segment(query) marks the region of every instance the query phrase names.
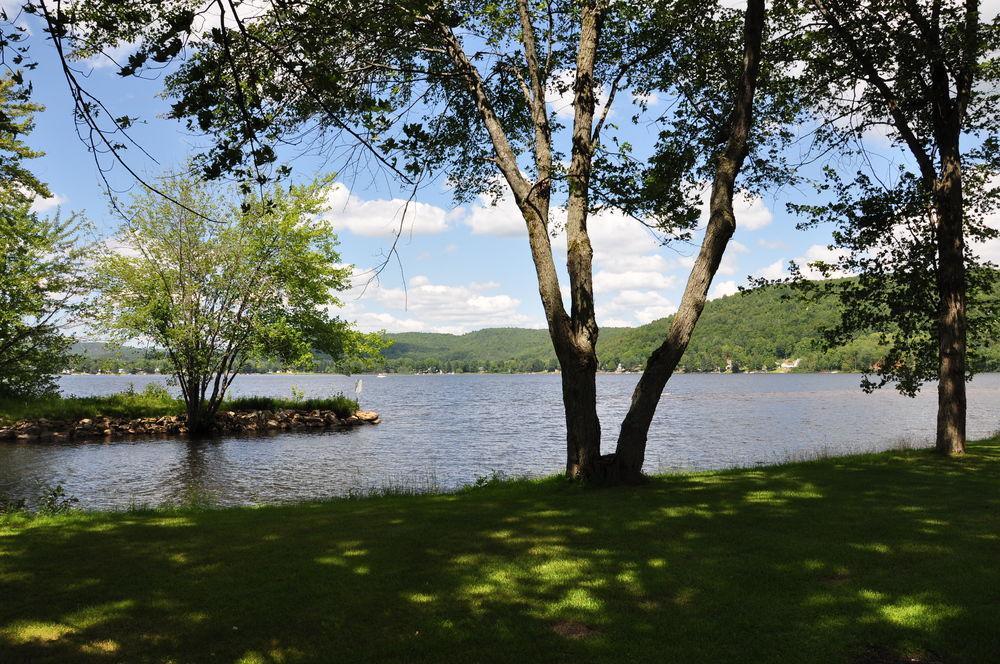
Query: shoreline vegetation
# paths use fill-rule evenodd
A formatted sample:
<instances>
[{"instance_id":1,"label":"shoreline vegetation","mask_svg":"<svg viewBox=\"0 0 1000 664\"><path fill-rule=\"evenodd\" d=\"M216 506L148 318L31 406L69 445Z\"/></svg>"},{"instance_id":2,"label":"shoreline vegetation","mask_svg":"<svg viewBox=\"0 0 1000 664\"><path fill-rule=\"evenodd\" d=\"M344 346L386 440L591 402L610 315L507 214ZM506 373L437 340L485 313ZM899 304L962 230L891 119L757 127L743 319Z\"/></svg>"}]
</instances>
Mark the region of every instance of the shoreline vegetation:
<instances>
[{"instance_id":1,"label":"shoreline vegetation","mask_svg":"<svg viewBox=\"0 0 1000 664\"><path fill-rule=\"evenodd\" d=\"M184 402L172 396L161 386L149 386L139 393L133 390L104 396L82 397L51 396L32 399L14 399L0 400L0 441L50 441L96 439L116 439L140 436L174 436L187 434ZM342 395L325 398L305 398L242 397L225 401L216 417L214 434L262 433L289 430L346 428L363 424L376 424L380 421L377 413L361 410L357 402Z\"/></svg>"},{"instance_id":2,"label":"shoreline vegetation","mask_svg":"<svg viewBox=\"0 0 1000 664\"><path fill-rule=\"evenodd\" d=\"M12 513L0 518L0 595L14 600L0 603L0 659L40 662L121 660L324 661L331 651L350 661L588 661L987 662L1000 650L1000 606L992 589L1000 587L996 533L1000 530L1000 437L971 444L965 458L944 460L925 449L896 450L746 469L653 476L643 486L593 490L559 477L530 480L487 479L452 493L405 495L405 488L372 497L236 508L196 505L111 512Z\"/></svg>"}]
</instances>

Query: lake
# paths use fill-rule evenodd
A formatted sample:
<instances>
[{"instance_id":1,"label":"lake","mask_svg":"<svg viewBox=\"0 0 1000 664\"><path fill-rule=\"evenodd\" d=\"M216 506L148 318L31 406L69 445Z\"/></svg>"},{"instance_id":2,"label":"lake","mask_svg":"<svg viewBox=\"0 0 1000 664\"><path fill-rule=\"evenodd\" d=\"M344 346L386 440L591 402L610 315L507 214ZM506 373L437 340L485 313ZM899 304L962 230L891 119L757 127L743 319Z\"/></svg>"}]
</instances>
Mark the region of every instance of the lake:
<instances>
[{"instance_id":1,"label":"lake","mask_svg":"<svg viewBox=\"0 0 1000 664\"><path fill-rule=\"evenodd\" d=\"M380 411L383 423L343 432L294 433L193 442L182 440L146 440L68 443L0 443L0 495L35 496L45 486L60 484L86 508L122 508L134 503L154 505L200 499L226 505L300 500L333 496L380 486L455 487L496 471L511 475L541 475L561 472L564 462L564 428L558 375L392 375L382 378L363 376L362 408ZM890 448L901 443L931 443L934 429L937 390L930 385L914 400L885 389L868 396L858 388L860 376L847 374L723 375L690 374L675 376L668 385L651 430L645 468L647 472L754 465L832 453ZM353 394L357 377L333 375L251 375L238 377L231 394L290 396L293 387L312 397L339 392ZM981 439L1000 429L1000 374L983 374L969 384L969 437ZM605 449L611 448L638 375L600 375L598 385ZM159 376L63 376L59 382L64 395L95 395L166 380Z\"/></svg>"}]
</instances>

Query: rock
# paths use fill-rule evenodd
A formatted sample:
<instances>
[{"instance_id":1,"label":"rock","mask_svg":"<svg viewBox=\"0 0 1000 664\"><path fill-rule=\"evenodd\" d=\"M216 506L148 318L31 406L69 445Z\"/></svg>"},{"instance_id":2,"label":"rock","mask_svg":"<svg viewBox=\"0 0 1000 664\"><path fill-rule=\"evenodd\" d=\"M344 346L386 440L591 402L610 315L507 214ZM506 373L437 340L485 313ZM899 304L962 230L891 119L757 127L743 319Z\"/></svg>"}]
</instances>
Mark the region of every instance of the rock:
<instances>
[{"instance_id":1,"label":"rock","mask_svg":"<svg viewBox=\"0 0 1000 664\"><path fill-rule=\"evenodd\" d=\"M187 433L186 419L184 415L140 418L83 418L77 422L51 421L44 418L20 421L0 427L0 440L32 440L39 439L59 441L102 437L110 439L141 435L183 435ZM340 417L332 411L322 410L299 411L287 409L275 411L221 412L217 419L217 431L221 433L315 429L334 427L348 427L363 424L377 424L381 421L378 413L371 411L359 411L345 418Z\"/></svg>"}]
</instances>

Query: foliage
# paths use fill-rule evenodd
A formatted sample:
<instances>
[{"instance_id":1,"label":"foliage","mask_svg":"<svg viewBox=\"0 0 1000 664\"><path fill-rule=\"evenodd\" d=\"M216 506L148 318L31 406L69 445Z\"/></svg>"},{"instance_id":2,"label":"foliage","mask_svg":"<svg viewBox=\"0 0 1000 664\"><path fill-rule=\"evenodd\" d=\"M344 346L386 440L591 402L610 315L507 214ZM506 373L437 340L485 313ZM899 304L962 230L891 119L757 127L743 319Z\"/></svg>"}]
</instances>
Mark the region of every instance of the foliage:
<instances>
[{"instance_id":1,"label":"foliage","mask_svg":"<svg viewBox=\"0 0 1000 664\"><path fill-rule=\"evenodd\" d=\"M340 393L331 397L313 398L283 398L259 396L245 396L225 401L220 408L224 411L251 411L268 410L272 411L285 409L306 411L319 410L333 411L338 417L346 417L355 413L359 408L358 402Z\"/></svg>"},{"instance_id":2,"label":"foliage","mask_svg":"<svg viewBox=\"0 0 1000 664\"><path fill-rule=\"evenodd\" d=\"M943 461L920 449L752 469L653 477L645 486L609 491L587 490L558 478L500 483L451 495L419 495L224 509L160 509L132 512L0 517L0 660L58 662L114 659L124 661L329 661L331 652L350 662L735 662L813 663L934 661L991 662L1000 648L996 533L1000 530L1000 440L971 444L966 460Z\"/></svg>"},{"instance_id":3,"label":"foliage","mask_svg":"<svg viewBox=\"0 0 1000 664\"><path fill-rule=\"evenodd\" d=\"M153 193L137 194L124 212L125 225L118 239L125 250L103 256L97 270L101 304L94 317L120 341L148 340L166 354L185 401L194 432L210 425L235 376L252 360L276 358L293 366L308 367L316 350L335 356L374 356L382 346L378 335L362 335L328 313L337 304L336 293L347 288L350 268L340 266L335 236L329 224L320 218L329 179L286 189L275 187L265 199L251 195L239 201L229 200L202 182L174 176L161 184L179 204Z\"/></svg>"},{"instance_id":4,"label":"foliage","mask_svg":"<svg viewBox=\"0 0 1000 664\"><path fill-rule=\"evenodd\" d=\"M841 299L843 316L826 338L831 348L875 330L888 350L875 379L864 386L869 390L892 382L907 395L916 392L923 381L952 379L946 356L955 356L959 384L982 362L972 355L965 364L966 333L971 347L981 349L1000 332L1000 312L992 302L995 273L977 254L977 245L998 235L985 219L997 210L1000 127L1000 21L984 22L975 3L954 2L928 3L897 0L846 3L835 0L828 2L803 2L803 36L801 84L810 92L801 97L813 119L813 147L819 155L838 154L839 160L827 159L812 202L789 206L806 219L799 228L833 225L832 258L799 269L795 276L849 274L860 277L850 282L803 282L808 291L820 286ZM965 320L965 301L978 314Z\"/></svg>"},{"instance_id":5,"label":"foliage","mask_svg":"<svg viewBox=\"0 0 1000 664\"><path fill-rule=\"evenodd\" d=\"M26 498L13 498L0 494L0 516L7 515L30 516L37 515L47 516L63 514L76 508L79 502L78 498L66 494L65 490L61 484L53 486L43 487L33 502L33 511Z\"/></svg>"},{"instance_id":6,"label":"foliage","mask_svg":"<svg viewBox=\"0 0 1000 664\"><path fill-rule=\"evenodd\" d=\"M37 502L37 511L42 514L48 514L48 515L65 513L73 509L79 503L79 499L73 496L67 495L62 485L60 484L53 487L47 488L40 495Z\"/></svg>"},{"instance_id":7,"label":"foliage","mask_svg":"<svg viewBox=\"0 0 1000 664\"><path fill-rule=\"evenodd\" d=\"M35 197L44 198L51 196L48 187L26 168L23 162L44 155L27 146L22 139L34 129L34 114L43 110L42 106L30 101L30 88L17 83L14 78L7 76L0 76L0 209L19 209L21 203L26 200L29 204Z\"/></svg>"},{"instance_id":8,"label":"foliage","mask_svg":"<svg viewBox=\"0 0 1000 664\"><path fill-rule=\"evenodd\" d=\"M0 78L0 398L35 396L55 390L52 376L68 366L70 340L62 331L71 321L79 299L86 291L86 248L79 240L86 223L79 215L73 215L63 221L60 216L42 217L30 210L35 196L44 197L50 193L21 163L41 154L26 147L21 138L33 128L33 115L40 107L27 101L27 93L7 78Z\"/></svg>"}]
</instances>

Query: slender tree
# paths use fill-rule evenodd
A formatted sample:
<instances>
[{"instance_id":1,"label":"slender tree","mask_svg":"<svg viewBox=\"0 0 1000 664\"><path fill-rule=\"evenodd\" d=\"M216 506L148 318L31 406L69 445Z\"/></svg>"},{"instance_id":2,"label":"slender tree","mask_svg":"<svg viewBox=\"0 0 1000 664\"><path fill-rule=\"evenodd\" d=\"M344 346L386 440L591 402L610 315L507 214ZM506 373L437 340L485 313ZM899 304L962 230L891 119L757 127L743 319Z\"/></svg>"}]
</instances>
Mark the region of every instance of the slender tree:
<instances>
[{"instance_id":1,"label":"slender tree","mask_svg":"<svg viewBox=\"0 0 1000 664\"><path fill-rule=\"evenodd\" d=\"M797 206L814 222L831 221L840 225L833 239L841 257L819 267L828 273L839 270L861 275L858 281L839 285L846 306L843 321L832 333L833 342L872 327L884 332L894 347L879 370L884 380L899 380L903 390L912 393L923 380L938 380L937 450L945 455L964 454L966 438L966 381L968 377L969 300L989 293L993 270L980 268L971 240L984 240L996 232L982 222L994 205L993 178L997 172L1000 65L995 56L1000 39L1000 25L982 22L977 0L893 0L873 2L806 0L803 7L821 28L812 32L805 76L815 90L810 99L826 124L819 134L822 144L861 158L865 167L847 184L836 169L829 169L822 189L833 200L829 204ZM888 141L906 155L894 173L872 167L872 130L886 131ZM995 328L995 311L984 304L985 319L975 329L986 336Z\"/></svg>"},{"instance_id":2,"label":"slender tree","mask_svg":"<svg viewBox=\"0 0 1000 664\"><path fill-rule=\"evenodd\" d=\"M166 353L186 404L188 434L198 436L212 432L216 414L231 384L249 360L276 358L287 364L308 365L315 350L337 357L378 352L379 338L354 332L346 323L329 315L327 309L338 304L335 294L347 288L350 269L340 266L335 237L328 223L316 218L323 208L325 181L286 190L274 187L266 202L252 197L235 202L199 181L171 176L157 184L172 200L150 192L137 194L122 211L126 218L115 249L102 257L97 266L95 319L119 341L149 341Z\"/></svg>"}]
</instances>

